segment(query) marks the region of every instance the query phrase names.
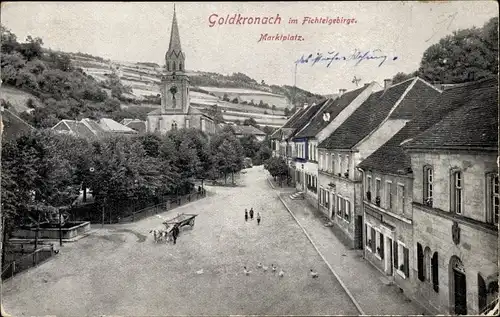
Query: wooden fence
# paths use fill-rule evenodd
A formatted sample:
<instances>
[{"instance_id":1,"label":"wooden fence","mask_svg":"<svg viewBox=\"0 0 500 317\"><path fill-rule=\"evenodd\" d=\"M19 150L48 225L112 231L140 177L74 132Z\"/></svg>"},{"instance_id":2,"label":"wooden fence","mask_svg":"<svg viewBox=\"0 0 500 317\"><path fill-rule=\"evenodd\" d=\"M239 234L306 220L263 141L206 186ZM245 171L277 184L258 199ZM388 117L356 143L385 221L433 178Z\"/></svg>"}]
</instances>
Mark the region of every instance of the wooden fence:
<instances>
[{"instance_id":1,"label":"wooden fence","mask_svg":"<svg viewBox=\"0 0 500 317\"><path fill-rule=\"evenodd\" d=\"M5 280L11 278L17 274L30 268L35 267L44 262L52 256L54 255L54 248L52 244L48 245L45 245L30 253L12 261L2 270L2 280Z\"/></svg>"}]
</instances>

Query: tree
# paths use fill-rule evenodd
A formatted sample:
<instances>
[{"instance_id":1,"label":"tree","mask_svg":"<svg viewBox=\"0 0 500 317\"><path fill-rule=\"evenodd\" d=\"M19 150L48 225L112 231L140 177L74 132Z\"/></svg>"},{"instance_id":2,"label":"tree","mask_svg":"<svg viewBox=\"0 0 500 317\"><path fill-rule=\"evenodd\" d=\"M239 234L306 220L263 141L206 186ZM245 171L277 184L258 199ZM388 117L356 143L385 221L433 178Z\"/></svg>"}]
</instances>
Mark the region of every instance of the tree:
<instances>
[{"instance_id":1,"label":"tree","mask_svg":"<svg viewBox=\"0 0 500 317\"><path fill-rule=\"evenodd\" d=\"M224 93L222 100L225 101L229 102L230 101L228 96L227 93Z\"/></svg>"},{"instance_id":2,"label":"tree","mask_svg":"<svg viewBox=\"0 0 500 317\"><path fill-rule=\"evenodd\" d=\"M276 107L273 103L272 108L273 114L276 110Z\"/></svg>"},{"instance_id":3,"label":"tree","mask_svg":"<svg viewBox=\"0 0 500 317\"><path fill-rule=\"evenodd\" d=\"M243 125L245 125L257 127L258 125L254 118L248 118L243 121Z\"/></svg>"},{"instance_id":4,"label":"tree","mask_svg":"<svg viewBox=\"0 0 500 317\"><path fill-rule=\"evenodd\" d=\"M276 157L271 157L265 162L264 167L267 171L268 170L272 177L279 180L280 186L282 186L282 182L284 177L288 176L288 168L287 164L282 158Z\"/></svg>"},{"instance_id":5,"label":"tree","mask_svg":"<svg viewBox=\"0 0 500 317\"><path fill-rule=\"evenodd\" d=\"M284 115L287 117L291 116L290 115L290 110L287 108L285 108L284 111Z\"/></svg>"},{"instance_id":6,"label":"tree","mask_svg":"<svg viewBox=\"0 0 500 317\"><path fill-rule=\"evenodd\" d=\"M396 84L402 82L406 80L414 77L417 76L417 72L415 72L408 74L402 72L398 72L393 78L393 84Z\"/></svg>"},{"instance_id":7,"label":"tree","mask_svg":"<svg viewBox=\"0 0 500 317\"><path fill-rule=\"evenodd\" d=\"M232 103L236 104L240 103L239 102L237 97L233 99L232 102Z\"/></svg>"}]
</instances>

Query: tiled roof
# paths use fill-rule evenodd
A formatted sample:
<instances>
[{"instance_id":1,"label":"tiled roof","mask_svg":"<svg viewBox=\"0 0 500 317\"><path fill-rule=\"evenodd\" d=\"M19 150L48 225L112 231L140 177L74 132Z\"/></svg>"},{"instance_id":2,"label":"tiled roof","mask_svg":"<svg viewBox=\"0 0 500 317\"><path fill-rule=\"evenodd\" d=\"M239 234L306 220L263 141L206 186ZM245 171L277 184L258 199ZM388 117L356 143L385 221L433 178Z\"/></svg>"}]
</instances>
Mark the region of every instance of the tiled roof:
<instances>
[{"instance_id":1,"label":"tiled roof","mask_svg":"<svg viewBox=\"0 0 500 317\"><path fill-rule=\"evenodd\" d=\"M297 110L295 114L284 124L282 128L289 128L293 127L293 126L301 116L305 113L308 108L302 108L298 110Z\"/></svg>"},{"instance_id":2,"label":"tiled roof","mask_svg":"<svg viewBox=\"0 0 500 317\"><path fill-rule=\"evenodd\" d=\"M384 119L388 116L391 110L410 85L415 79L408 80L384 90L374 93L345 120L343 124L338 127L327 139L320 143L319 148L336 149L350 149L380 125Z\"/></svg>"},{"instance_id":3,"label":"tiled roof","mask_svg":"<svg viewBox=\"0 0 500 317\"><path fill-rule=\"evenodd\" d=\"M366 89L366 86L358 89L348 92L344 94L339 98L335 99L329 99L329 103L320 111L314 117L305 128L295 135L296 138L309 137L313 137L328 125L333 119L339 115L341 111L345 109L348 105ZM330 113L330 121L326 121L322 118L324 113Z\"/></svg>"},{"instance_id":4,"label":"tiled roof","mask_svg":"<svg viewBox=\"0 0 500 317\"><path fill-rule=\"evenodd\" d=\"M301 130L311 119L329 100L327 99L317 104L312 105L307 107L303 112L291 125L287 127L293 129L292 133L286 136L286 138L288 138L293 137L296 132Z\"/></svg>"},{"instance_id":5,"label":"tiled roof","mask_svg":"<svg viewBox=\"0 0 500 317\"><path fill-rule=\"evenodd\" d=\"M298 109L287 121L283 126L279 128L271 135L271 139L281 139L282 133L283 135L283 130L281 129L286 129L288 126L292 124L292 120L296 120L302 113L304 109L305 108L300 108L302 109Z\"/></svg>"},{"instance_id":6,"label":"tiled roof","mask_svg":"<svg viewBox=\"0 0 500 317\"><path fill-rule=\"evenodd\" d=\"M386 143L371 155L360 163L358 167L365 169L372 169L383 172L402 174L402 175L410 173L411 169L411 163L409 155L405 152L401 143L417 136L432 127L446 116L452 112L463 106L463 102L474 90L479 89L484 91L484 87L490 85L488 82L481 82L465 87L459 87L444 91L444 92L432 100L423 111L416 113L410 122ZM496 92L496 84L494 89Z\"/></svg>"},{"instance_id":7,"label":"tiled roof","mask_svg":"<svg viewBox=\"0 0 500 317\"><path fill-rule=\"evenodd\" d=\"M1 137L7 140L12 140L16 139L22 135L34 129L33 127L19 117L13 112L8 109L3 109L2 114L2 121L1 123L3 131Z\"/></svg>"},{"instance_id":8,"label":"tiled roof","mask_svg":"<svg viewBox=\"0 0 500 317\"><path fill-rule=\"evenodd\" d=\"M235 134L243 134L260 135L264 136L267 134L266 133L253 126L247 125L241 125L243 126L235 125L237 126L232 126L235 132Z\"/></svg>"},{"instance_id":9,"label":"tiled roof","mask_svg":"<svg viewBox=\"0 0 500 317\"><path fill-rule=\"evenodd\" d=\"M92 139L96 137L96 133L95 135L84 123L80 121L70 120L63 120L64 123L69 127L70 131L74 133L76 136L87 139Z\"/></svg>"},{"instance_id":10,"label":"tiled roof","mask_svg":"<svg viewBox=\"0 0 500 317\"><path fill-rule=\"evenodd\" d=\"M136 131L130 128L111 119L107 118L103 118L99 120L99 124L105 131L117 133L136 133Z\"/></svg>"},{"instance_id":11,"label":"tiled roof","mask_svg":"<svg viewBox=\"0 0 500 317\"><path fill-rule=\"evenodd\" d=\"M139 132L142 133L146 131L146 122L141 120L135 119L130 121L126 124L125 125L130 128L134 129L134 130Z\"/></svg>"},{"instance_id":12,"label":"tiled roof","mask_svg":"<svg viewBox=\"0 0 500 317\"><path fill-rule=\"evenodd\" d=\"M469 85L446 91L450 96L449 100L442 101L459 107L455 110L451 112L439 122L414 139L409 141L404 144L404 148L415 148L434 149L438 148L445 149L464 148L469 149L498 148L498 80L495 78L480 81ZM459 95L455 90L461 90L462 94Z\"/></svg>"}]
</instances>

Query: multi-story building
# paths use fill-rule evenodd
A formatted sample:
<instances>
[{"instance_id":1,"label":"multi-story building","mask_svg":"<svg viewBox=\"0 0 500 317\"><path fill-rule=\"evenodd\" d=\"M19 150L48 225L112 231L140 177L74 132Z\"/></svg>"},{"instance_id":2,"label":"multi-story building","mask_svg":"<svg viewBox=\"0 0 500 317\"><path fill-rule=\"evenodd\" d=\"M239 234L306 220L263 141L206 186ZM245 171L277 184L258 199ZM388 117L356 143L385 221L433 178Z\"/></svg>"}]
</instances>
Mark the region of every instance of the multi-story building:
<instances>
[{"instance_id":1,"label":"multi-story building","mask_svg":"<svg viewBox=\"0 0 500 317\"><path fill-rule=\"evenodd\" d=\"M316 153L309 153L307 148L302 145L297 147L292 139L296 132L302 129L328 100L328 99L320 103L309 106L307 104L301 109L277 131L273 135L275 146L278 150L279 156L285 159L289 167L289 174L292 178L292 182L297 185L298 190L305 191L308 183L310 188L314 188L314 184L312 179L305 179L304 174L301 170L303 169L303 163L309 155L313 155ZM280 144L278 147L276 143Z\"/></svg>"},{"instance_id":2,"label":"multi-story building","mask_svg":"<svg viewBox=\"0 0 500 317\"><path fill-rule=\"evenodd\" d=\"M303 161L301 163L301 169L295 172L303 175L301 178L305 179L305 197L316 206L318 202L318 193L317 189L318 179L318 162L324 159L322 155L318 155L317 146L338 127L367 99L375 88L381 88L378 84L374 82L363 87L346 93L342 92L336 99L328 99L307 124L301 130L296 133L292 139L297 149L307 149L307 151L300 151L310 155L301 157ZM326 201L324 206L329 205Z\"/></svg>"},{"instance_id":3,"label":"multi-story building","mask_svg":"<svg viewBox=\"0 0 500 317\"><path fill-rule=\"evenodd\" d=\"M353 112L338 128L319 145L321 155L325 157L324 161L319 165L320 181L320 190L325 198L320 200L322 205L326 202L331 202L328 209L322 208L332 220L334 226L340 228L345 242L352 248L363 249L363 210L362 205L363 193L361 172L355 168L359 163L369 156L401 130L419 108L423 104L439 95L440 91L417 77L391 86L391 81L386 79L384 89L374 93ZM403 197L408 192L406 187L402 193Z\"/></svg>"},{"instance_id":4,"label":"multi-story building","mask_svg":"<svg viewBox=\"0 0 500 317\"><path fill-rule=\"evenodd\" d=\"M405 244L416 256L411 263L416 269L417 284L415 296L427 306L442 314L479 314L492 302L498 299L498 217L500 201L497 160L498 150L498 80L492 79L471 84L461 88L462 92L450 91L448 100L442 101L456 108L436 124L415 138L406 141L403 145L410 157L413 174L412 198L413 214L413 245Z\"/></svg>"}]
</instances>

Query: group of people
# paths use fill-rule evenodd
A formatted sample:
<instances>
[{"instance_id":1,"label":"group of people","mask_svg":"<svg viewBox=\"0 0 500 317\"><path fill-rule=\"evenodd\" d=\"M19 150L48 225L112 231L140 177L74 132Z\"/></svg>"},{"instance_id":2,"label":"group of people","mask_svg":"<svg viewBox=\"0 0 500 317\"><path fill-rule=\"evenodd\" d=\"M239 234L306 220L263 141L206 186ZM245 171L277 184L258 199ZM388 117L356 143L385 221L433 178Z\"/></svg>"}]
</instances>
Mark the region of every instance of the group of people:
<instances>
[{"instance_id":1,"label":"group of people","mask_svg":"<svg viewBox=\"0 0 500 317\"><path fill-rule=\"evenodd\" d=\"M250 216L250 220L253 220L254 216L254 212L253 207L252 207L249 212L245 208L245 221L249 221L248 220ZM257 212L257 216L256 217L258 226L259 224L260 226L261 217L259 212Z\"/></svg>"}]
</instances>

